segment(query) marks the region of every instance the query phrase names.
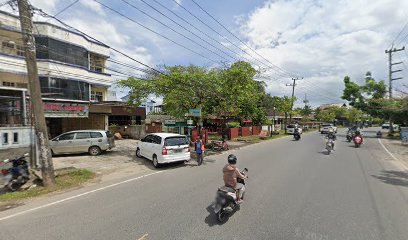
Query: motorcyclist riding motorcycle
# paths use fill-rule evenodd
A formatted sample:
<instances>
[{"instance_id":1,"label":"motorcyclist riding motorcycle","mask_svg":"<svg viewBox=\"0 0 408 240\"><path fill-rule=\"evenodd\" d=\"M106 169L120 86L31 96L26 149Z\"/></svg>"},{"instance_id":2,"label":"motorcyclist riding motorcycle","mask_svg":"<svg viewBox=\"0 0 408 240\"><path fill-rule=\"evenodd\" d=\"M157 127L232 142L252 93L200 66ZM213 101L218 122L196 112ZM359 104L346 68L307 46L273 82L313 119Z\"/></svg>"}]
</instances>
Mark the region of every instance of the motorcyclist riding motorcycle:
<instances>
[{"instance_id":1,"label":"motorcyclist riding motorcycle","mask_svg":"<svg viewBox=\"0 0 408 240\"><path fill-rule=\"evenodd\" d=\"M236 190L236 198L238 203L241 203L244 196L245 190L245 188L243 184L237 182L237 178L246 179L247 177L248 176L244 176L236 166L237 161L237 157L235 155L231 154L228 157L228 164L225 165L223 169L223 177L226 188L227 186Z\"/></svg>"},{"instance_id":2,"label":"motorcyclist riding motorcycle","mask_svg":"<svg viewBox=\"0 0 408 240\"><path fill-rule=\"evenodd\" d=\"M334 150L334 140L335 142L337 138L332 128L330 128L326 137L327 139L331 139L332 141L332 150Z\"/></svg>"},{"instance_id":3,"label":"motorcyclist riding motorcycle","mask_svg":"<svg viewBox=\"0 0 408 240\"><path fill-rule=\"evenodd\" d=\"M300 140L301 135L300 131L298 127L295 127L294 130L294 134L293 135L295 140Z\"/></svg>"},{"instance_id":4,"label":"motorcyclist riding motorcycle","mask_svg":"<svg viewBox=\"0 0 408 240\"><path fill-rule=\"evenodd\" d=\"M353 140L355 144L356 147L359 147L363 142L363 138L360 131L358 130L356 131L355 132L353 138Z\"/></svg>"}]
</instances>

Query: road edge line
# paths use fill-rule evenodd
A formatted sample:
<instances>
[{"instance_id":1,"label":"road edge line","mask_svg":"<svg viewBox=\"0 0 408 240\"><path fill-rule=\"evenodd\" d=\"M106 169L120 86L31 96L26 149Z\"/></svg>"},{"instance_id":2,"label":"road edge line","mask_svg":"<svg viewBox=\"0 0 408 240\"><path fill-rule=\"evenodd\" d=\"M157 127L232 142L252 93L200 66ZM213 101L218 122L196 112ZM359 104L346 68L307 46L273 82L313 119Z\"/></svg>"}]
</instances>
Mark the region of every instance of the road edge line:
<instances>
[{"instance_id":1,"label":"road edge line","mask_svg":"<svg viewBox=\"0 0 408 240\"><path fill-rule=\"evenodd\" d=\"M400 163L401 166L402 164L402 168L405 170L408 170L408 166L406 166L405 162L404 162L393 155L385 146L382 142L380 138L378 138L378 141L385 151L396 161Z\"/></svg>"},{"instance_id":2,"label":"road edge line","mask_svg":"<svg viewBox=\"0 0 408 240\"><path fill-rule=\"evenodd\" d=\"M69 197L56 201L46 204L33 208L12 214L11 215L0 218L0 221L6 220L27 213L41 209L58 204L64 202L84 196L92 193L97 192L117 186L126 183L133 181L150 176L160 173L162 173L166 171L167 170L163 170L161 171L155 172L129 179L116 183L112 184L102 187L89 191Z\"/></svg>"}]
</instances>

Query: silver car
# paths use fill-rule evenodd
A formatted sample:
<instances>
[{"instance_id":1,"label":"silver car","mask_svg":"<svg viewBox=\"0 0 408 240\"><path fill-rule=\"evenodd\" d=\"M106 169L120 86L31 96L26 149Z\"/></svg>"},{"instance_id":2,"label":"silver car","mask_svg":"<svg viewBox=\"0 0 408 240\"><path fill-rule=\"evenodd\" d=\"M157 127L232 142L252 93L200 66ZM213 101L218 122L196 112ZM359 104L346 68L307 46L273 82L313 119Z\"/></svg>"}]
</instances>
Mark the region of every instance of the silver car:
<instances>
[{"instance_id":1,"label":"silver car","mask_svg":"<svg viewBox=\"0 0 408 240\"><path fill-rule=\"evenodd\" d=\"M108 131L100 130L80 130L76 131L73 131L62 134L54 138L50 141L50 145L51 149L53 155L59 154L63 154L82 153L87 152L92 156L98 155L102 152L115 147L114 137L112 133Z\"/></svg>"}]
</instances>

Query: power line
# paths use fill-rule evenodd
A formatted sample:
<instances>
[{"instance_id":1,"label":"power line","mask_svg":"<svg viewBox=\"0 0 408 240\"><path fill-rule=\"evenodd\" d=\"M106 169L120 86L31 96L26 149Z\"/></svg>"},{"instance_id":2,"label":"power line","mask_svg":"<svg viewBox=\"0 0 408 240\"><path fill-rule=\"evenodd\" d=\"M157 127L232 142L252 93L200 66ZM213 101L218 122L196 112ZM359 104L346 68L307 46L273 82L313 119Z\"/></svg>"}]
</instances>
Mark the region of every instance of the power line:
<instances>
[{"instance_id":1,"label":"power line","mask_svg":"<svg viewBox=\"0 0 408 240\"><path fill-rule=\"evenodd\" d=\"M129 17L114 9L96 0L92 0L98 3L104 7L110 10L127 19L133 22L143 28L160 36L177 45L200 56L215 63L219 63L218 62L205 56L204 55L189 48L177 42L158 32L154 30L153 30L146 26Z\"/></svg>"},{"instance_id":2,"label":"power line","mask_svg":"<svg viewBox=\"0 0 408 240\"><path fill-rule=\"evenodd\" d=\"M268 65L256 58L250 53L238 46L233 42L226 37L218 31L213 28L208 24L202 20L194 14L189 10L175 0L172 1L188 13L194 18L197 20L212 31L216 33L217 35L223 39L224 39L230 44L241 51L249 56L262 65L269 67ZM286 74L280 73L281 72L274 70L278 73L274 73L282 77L289 77L291 76Z\"/></svg>"},{"instance_id":3,"label":"power line","mask_svg":"<svg viewBox=\"0 0 408 240\"><path fill-rule=\"evenodd\" d=\"M161 15L168 19L180 27L192 34L198 38L202 41L206 43L219 51L220 51L229 57L237 61L238 59L233 56L232 56L223 50L217 47L212 44L195 33L188 29L171 18L150 4L143 0L139 0L144 3L157 12ZM124 0L123 0L121 1L128 2Z\"/></svg>"},{"instance_id":4,"label":"power line","mask_svg":"<svg viewBox=\"0 0 408 240\"><path fill-rule=\"evenodd\" d=\"M120 0L145 15L164 26L165 27L166 27L172 31L183 37L188 40L200 47L216 55L222 59L224 59L224 57L210 49L206 47L194 40L178 31L166 24L147 13L136 6L132 4L125 0ZM188 31L198 37L202 40L205 41L202 38L195 34L185 28L183 28L187 31ZM215 61L213 62L217 63L219 62ZM99 1L95 0L93 0L97 2ZM182 27L184 26L178 25ZM213 46L212 44L209 45Z\"/></svg>"},{"instance_id":5,"label":"power line","mask_svg":"<svg viewBox=\"0 0 408 240\"><path fill-rule=\"evenodd\" d=\"M104 46L107 46L108 48L108 45L89 35L67 24L61 20L44 12L44 11L38 8L36 8L32 6L33 9L37 11L41 14L45 16L53 18L55 20L67 28L71 29L96 42ZM134 58L125 53L122 52L113 47L109 46L110 49L138 63L146 67L159 74L167 76L169 75L165 74L158 70Z\"/></svg>"},{"instance_id":6,"label":"power line","mask_svg":"<svg viewBox=\"0 0 408 240\"><path fill-rule=\"evenodd\" d=\"M398 34L392 42L390 48L391 49L395 42L398 38L403 32L408 25L408 20L407 23L406 23Z\"/></svg>"},{"instance_id":7,"label":"power line","mask_svg":"<svg viewBox=\"0 0 408 240\"><path fill-rule=\"evenodd\" d=\"M80 1L78 0L76 0L64 8L60 10L60 11L53 15L53 17L55 17L59 15L74 5ZM47 21L48 22L50 19L47 20Z\"/></svg>"},{"instance_id":8,"label":"power line","mask_svg":"<svg viewBox=\"0 0 408 240\"><path fill-rule=\"evenodd\" d=\"M200 5L194 0L190 0L196 5L211 18L215 21L224 29L230 34L234 37L245 46L253 52L258 56L260 57L271 64L273 67L271 68L275 68L281 71L289 76L294 77L299 77L295 75L286 71L274 64L264 57L257 52L238 37L228 29L219 21L214 17Z\"/></svg>"}]
</instances>

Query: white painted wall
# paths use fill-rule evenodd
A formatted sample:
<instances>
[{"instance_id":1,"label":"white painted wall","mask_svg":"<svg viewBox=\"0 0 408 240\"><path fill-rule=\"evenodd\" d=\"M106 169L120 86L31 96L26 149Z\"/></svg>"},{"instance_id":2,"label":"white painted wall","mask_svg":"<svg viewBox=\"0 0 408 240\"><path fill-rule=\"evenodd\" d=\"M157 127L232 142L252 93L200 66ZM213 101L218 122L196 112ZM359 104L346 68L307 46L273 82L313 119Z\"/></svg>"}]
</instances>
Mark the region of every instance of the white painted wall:
<instances>
[{"instance_id":1,"label":"white painted wall","mask_svg":"<svg viewBox=\"0 0 408 240\"><path fill-rule=\"evenodd\" d=\"M31 141L33 137L33 130L32 128L28 126L24 127L0 127L0 150L3 149L18 148L25 147L29 147L31 143ZM16 143L13 142L14 133L18 133L18 142ZM8 143L4 143L4 134L7 133L8 135Z\"/></svg>"},{"instance_id":2,"label":"white painted wall","mask_svg":"<svg viewBox=\"0 0 408 240\"><path fill-rule=\"evenodd\" d=\"M81 68L67 65L59 63L50 62L38 60L39 75L47 75L55 77L70 78L74 79L83 80L89 83L94 84L99 84L110 85L115 82L109 75L101 74L90 71L86 69ZM17 57L4 55L0 55L0 71L10 72L15 73L22 74L26 74L26 64L24 59Z\"/></svg>"},{"instance_id":3,"label":"white painted wall","mask_svg":"<svg viewBox=\"0 0 408 240\"><path fill-rule=\"evenodd\" d=\"M35 34L39 34L49 36L57 39L75 44L83 47L92 52L94 52L102 55L109 56L109 48L95 43L84 38L82 35L65 30L47 23L39 22L34 22L34 26L33 30ZM18 17L19 16L11 16L0 11L0 21L1 25L8 26L18 31L21 31L20 23Z\"/></svg>"}]
</instances>

